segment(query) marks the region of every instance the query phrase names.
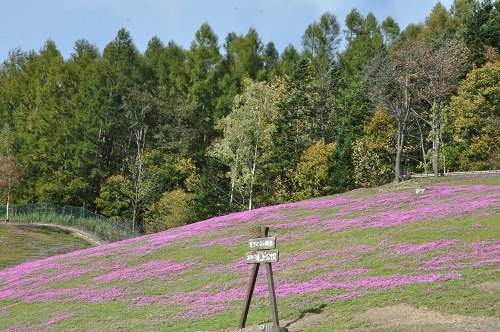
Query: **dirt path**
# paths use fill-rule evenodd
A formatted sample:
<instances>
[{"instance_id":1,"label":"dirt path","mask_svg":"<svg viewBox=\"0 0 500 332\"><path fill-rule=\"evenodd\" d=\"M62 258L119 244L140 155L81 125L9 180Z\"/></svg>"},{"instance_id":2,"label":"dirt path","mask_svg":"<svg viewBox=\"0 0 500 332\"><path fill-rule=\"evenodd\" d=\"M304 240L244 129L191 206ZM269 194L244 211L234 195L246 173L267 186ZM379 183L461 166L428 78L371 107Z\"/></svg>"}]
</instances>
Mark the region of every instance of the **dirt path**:
<instances>
[{"instance_id":1,"label":"dirt path","mask_svg":"<svg viewBox=\"0 0 500 332\"><path fill-rule=\"evenodd\" d=\"M495 332L500 331L500 318L492 317L477 317L458 315L454 314L448 315L433 310L418 308L405 304L400 304L392 306L371 309L357 316L357 320L369 322L373 329L408 329L411 331L453 331L468 332L476 331Z\"/></svg>"}]
</instances>

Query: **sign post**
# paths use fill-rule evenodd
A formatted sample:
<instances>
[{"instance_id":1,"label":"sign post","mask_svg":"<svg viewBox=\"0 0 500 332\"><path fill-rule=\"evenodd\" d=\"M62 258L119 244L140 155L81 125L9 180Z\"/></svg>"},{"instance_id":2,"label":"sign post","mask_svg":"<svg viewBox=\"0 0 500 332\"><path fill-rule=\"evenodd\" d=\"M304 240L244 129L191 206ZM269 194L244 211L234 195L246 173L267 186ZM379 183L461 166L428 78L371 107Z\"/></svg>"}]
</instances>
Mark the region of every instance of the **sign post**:
<instances>
[{"instance_id":1,"label":"sign post","mask_svg":"<svg viewBox=\"0 0 500 332\"><path fill-rule=\"evenodd\" d=\"M279 250L274 250L276 247L276 237L268 237L269 227L263 226L261 229L261 238L248 240L249 248L254 251L247 252L246 257L246 264L254 264L249 284L246 295L246 300L244 305L239 327L241 329L245 328L246 321L253 293L260 265L261 264L265 265L269 291L270 295L270 302L273 322L272 327L272 332L288 332L287 329L279 326L278 310L277 305L273 275L271 263L276 263L279 259ZM266 326L263 325L257 330L264 331Z\"/></svg>"}]
</instances>

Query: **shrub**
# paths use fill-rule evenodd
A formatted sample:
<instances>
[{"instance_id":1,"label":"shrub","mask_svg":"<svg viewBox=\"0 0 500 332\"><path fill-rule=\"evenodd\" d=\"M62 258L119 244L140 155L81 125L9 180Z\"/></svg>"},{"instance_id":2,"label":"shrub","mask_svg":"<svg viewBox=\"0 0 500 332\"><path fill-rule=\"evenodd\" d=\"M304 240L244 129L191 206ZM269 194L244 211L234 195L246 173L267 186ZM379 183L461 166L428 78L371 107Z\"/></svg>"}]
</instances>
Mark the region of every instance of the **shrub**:
<instances>
[{"instance_id":1,"label":"shrub","mask_svg":"<svg viewBox=\"0 0 500 332\"><path fill-rule=\"evenodd\" d=\"M184 225L194 221L195 215L193 207L194 199L194 195L186 192L181 189L176 189L172 191L164 193L159 201L147 208L144 220L146 233L153 233Z\"/></svg>"}]
</instances>

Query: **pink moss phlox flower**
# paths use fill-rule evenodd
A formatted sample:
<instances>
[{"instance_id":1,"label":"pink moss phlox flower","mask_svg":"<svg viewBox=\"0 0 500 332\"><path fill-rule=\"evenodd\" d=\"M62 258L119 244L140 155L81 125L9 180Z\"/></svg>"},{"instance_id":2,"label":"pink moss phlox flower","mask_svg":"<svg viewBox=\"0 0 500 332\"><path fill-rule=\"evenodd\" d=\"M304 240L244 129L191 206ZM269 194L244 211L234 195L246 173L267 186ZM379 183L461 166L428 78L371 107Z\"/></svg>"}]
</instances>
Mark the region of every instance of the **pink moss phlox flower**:
<instances>
[{"instance_id":1,"label":"pink moss phlox flower","mask_svg":"<svg viewBox=\"0 0 500 332\"><path fill-rule=\"evenodd\" d=\"M12 290L8 289L6 290L0 290L0 300L6 298L11 297L16 293Z\"/></svg>"},{"instance_id":2,"label":"pink moss phlox flower","mask_svg":"<svg viewBox=\"0 0 500 332\"><path fill-rule=\"evenodd\" d=\"M15 266L0 271L0 282L11 282L23 278L24 276L44 270L54 268L56 269L61 268L61 261L70 260L77 264L81 263L80 260L90 254L101 252L105 252L110 249L123 247L130 243L138 241L135 238L122 241L89 248L47 258L35 261L28 262Z\"/></svg>"},{"instance_id":3,"label":"pink moss phlox flower","mask_svg":"<svg viewBox=\"0 0 500 332\"><path fill-rule=\"evenodd\" d=\"M133 267L125 268L103 275L94 278L91 280L98 282L106 282L125 279L142 280L156 276L181 272L195 263L193 262L186 262L178 263L171 260L165 261L152 261Z\"/></svg>"},{"instance_id":4,"label":"pink moss phlox flower","mask_svg":"<svg viewBox=\"0 0 500 332\"><path fill-rule=\"evenodd\" d=\"M466 245L460 250L449 251L447 256L442 256L433 258L420 263L420 269L429 271L436 270L453 269L494 265L500 263L500 240L498 237L497 239L487 240L476 242Z\"/></svg>"},{"instance_id":5,"label":"pink moss phlox flower","mask_svg":"<svg viewBox=\"0 0 500 332\"><path fill-rule=\"evenodd\" d=\"M239 236L225 237L224 237L216 239L203 243L196 245L196 247L209 247L217 245L232 245L242 243L249 238L248 237L247 235L237 235Z\"/></svg>"},{"instance_id":6,"label":"pink moss phlox flower","mask_svg":"<svg viewBox=\"0 0 500 332\"><path fill-rule=\"evenodd\" d=\"M405 255L419 253L440 248L444 248L449 247L457 243L457 240L440 240L436 241L430 242L414 245L406 243L400 243L394 246L398 255Z\"/></svg>"},{"instance_id":7,"label":"pink moss phlox flower","mask_svg":"<svg viewBox=\"0 0 500 332\"><path fill-rule=\"evenodd\" d=\"M481 193L487 190L495 189L496 190L500 189L500 186L492 186L483 184L467 186L451 186L444 184L434 184L428 186L429 191L422 195L422 197L427 198L432 197L430 198L434 198L437 196L447 196L454 195L465 192L477 192Z\"/></svg>"},{"instance_id":8,"label":"pink moss phlox flower","mask_svg":"<svg viewBox=\"0 0 500 332\"><path fill-rule=\"evenodd\" d=\"M327 289L355 291L361 289L369 289L373 288L382 289L387 289L417 283L432 283L438 281L445 281L458 278L454 273L443 274L409 275L404 275L396 274L387 276L367 277L361 279L347 280L339 280L338 278L352 277L366 273L367 269L360 268L347 271L335 271L304 282L277 282L276 292L278 297L286 297L308 293L321 291ZM244 297L245 291L245 287L238 287L238 288L222 290L216 293L212 293L204 291L196 291L188 293L178 293L174 295L175 303L225 303L237 301L241 301ZM268 296L267 284L257 284L255 288L255 296L258 298L264 298Z\"/></svg>"},{"instance_id":9,"label":"pink moss phlox flower","mask_svg":"<svg viewBox=\"0 0 500 332\"><path fill-rule=\"evenodd\" d=\"M354 211L359 211L370 210L379 208L390 207L394 209L399 208L407 201L411 200L412 196L410 193L386 193L382 194L378 194L374 196L370 197L362 198L357 198L353 199L344 206L344 209Z\"/></svg>"},{"instance_id":10,"label":"pink moss phlox flower","mask_svg":"<svg viewBox=\"0 0 500 332\"><path fill-rule=\"evenodd\" d=\"M430 221L446 217L457 218L489 212L500 203L500 186L483 185L458 187L437 184L430 185L425 193L417 196L412 192L394 193L380 193L373 197L329 197L256 209L214 218L155 234L74 252L20 265L0 271L0 298L20 302L85 302L126 301L138 306L153 303L183 308L177 317L197 317L233 309L228 303L244 299L249 272L253 268L240 257L227 264L207 263L203 271L209 273L228 273L233 279L225 283L209 283L196 290L188 292L168 292L164 295L146 295L127 289L115 288L101 289L103 282L122 280L136 281L157 277L170 281L170 276L177 277L198 262L153 261L131 266L136 259L172 245L182 248L199 242L201 248L245 242L247 237L242 230L256 223L267 223L282 241L300 238L310 230L314 233L322 232L327 240L330 233L345 230L401 226L409 222ZM364 295L366 290L382 290L411 284L440 282L459 278L457 272L443 273L429 272L448 269L452 271L467 267L493 265L500 263L500 238L467 244L445 239L419 244L402 243L393 245L383 241L377 246L359 245L327 250L313 250L296 253L282 252L280 260L272 268L287 277L275 279L278 297L298 296L309 293L334 290L346 292L329 297L331 301ZM332 264L345 264L370 251L385 251L403 255L432 252L423 262L415 262L419 267L414 273L367 277L368 269L332 270ZM50 284L62 281L81 279L95 283L72 288L58 289ZM299 280L288 272L298 266L304 274L327 270L318 276L306 281ZM261 277L255 291L257 299L267 297L267 286ZM290 229L303 226L299 234L279 236L279 229ZM330 208L340 212L319 213L320 210ZM325 264L314 264L320 257ZM287 223L287 215L294 220Z\"/></svg>"},{"instance_id":11,"label":"pink moss phlox flower","mask_svg":"<svg viewBox=\"0 0 500 332\"><path fill-rule=\"evenodd\" d=\"M282 220L286 218L286 216L280 213L268 213L270 214L265 214L258 217L257 221L261 222L263 221L278 220Z\"/></svg>"},{"instance_id":12,"label":"pink moss phlox flower","mask_svg":"<svg viewBox=\"0 0 500 332\"><path fill-rule=\"evenodd\" d=\"M301 220L293 222L284 223L278 224L276 224L272 225L273 229L286 229L298 227L303 227L305 226L310 227L314 227L319 225L323 225L326 224L322 221L320 216L310 216L309 218L305 220Z\"/></svg>"},{"instance_id":13,"label":"pink moss phlox flower","mask_svg":"<svg viewBox=\"0 0 500 332\"><path fill-rule=\"evenodd\" d=\"M21 289L13 290L9 297L12 298L16 298L24 302L32 302L34 303L52 301L64 303L76 301L77 302L99 302L115 300L122 297L126 293L122 290L117 288L97 289L88 288L83 286L78 287L61 289L52 290L54 289L43 290L36 287L28 289Z\"/></svg>"},{"instance_id":14,"label":"pink moss phlox flower","mask_svg":"<svg viewBox=\"0 0 500 332\"><path fill-rule=\"evenodd\" d=\"M286 235L280 236L278 239L278 241L285 241L296 240L301 238L304 237L305 234L288 234Z\"/></svg>"}]
</instances>

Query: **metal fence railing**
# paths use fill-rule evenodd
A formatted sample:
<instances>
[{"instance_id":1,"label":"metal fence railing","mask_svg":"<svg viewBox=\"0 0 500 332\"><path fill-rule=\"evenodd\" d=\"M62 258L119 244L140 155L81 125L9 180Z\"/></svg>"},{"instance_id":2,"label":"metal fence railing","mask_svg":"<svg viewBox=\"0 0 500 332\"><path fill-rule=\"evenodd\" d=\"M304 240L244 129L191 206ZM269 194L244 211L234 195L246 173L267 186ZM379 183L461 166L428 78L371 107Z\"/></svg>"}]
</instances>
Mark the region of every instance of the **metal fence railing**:
<instances>
[{"instance_id":1,"label":"metal fence railing","mask_svg":"<svg viewBox=\"0 0 500 332\"><path fill-rule=\"evenodd\" d=\"M441 176L447 176L464 175L468 175L489 174L500 174L500 170L484 170L482 171L460 171L452 172L440 173ZM434 173L416 173L414 174L410 174L410 176L408 177L415 178L434 177Z\"/></svg>"},{"instance_id":2,"label":"metal fence railing","mask_svg":"<svg viewBox=\"0 0 500 332\"><path fill-rule=\"evenodd\" d=\"M77 228L81 230L93 233L98 237L108 242L113 242L138 236L141 234L127 225L117 221L112 221L101 215L88 210L82 207L64 205L62 206L46 203L35 204L9 205L9 221L17 223L48 223ZM6 206L0 206L0 219L5 219L6 215Z\"/></svg>"}]
</instances>

